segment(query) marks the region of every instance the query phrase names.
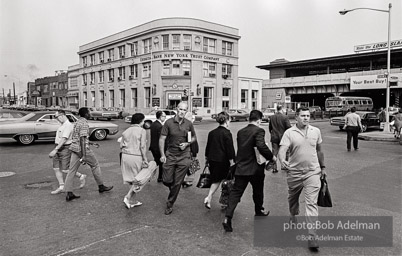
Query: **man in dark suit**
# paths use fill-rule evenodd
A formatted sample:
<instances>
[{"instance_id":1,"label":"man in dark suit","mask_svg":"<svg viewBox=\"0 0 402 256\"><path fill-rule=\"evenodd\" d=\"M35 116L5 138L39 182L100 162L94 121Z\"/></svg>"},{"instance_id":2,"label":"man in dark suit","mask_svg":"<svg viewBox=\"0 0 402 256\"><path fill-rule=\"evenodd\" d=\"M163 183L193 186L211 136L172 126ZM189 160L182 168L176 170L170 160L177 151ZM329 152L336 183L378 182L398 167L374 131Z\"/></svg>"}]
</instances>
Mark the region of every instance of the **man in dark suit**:
<instances>
[{"instance_id":1,"label":"man in dark suit","mask_svg":"<svg viewBox=\"0 0 402 256\"><path fill-rule=\"evenodd\" d=\"M279 144L285 131L291 127L290 122L288 116L287 116L283 114L283 109L281 105L277 105L277 111L274 115L270 117L269 127L269 131L271 135L272 151L272 153L276 156L278 155L279 149ZM273 173L277 173L278 171L277 167L277 163L275 162L273 166Z\"/></svg>"},{"instance_id":2,"label":"man in dark suit","mask_svg":"<svg viewBox=\"0 0 402 256\"><path fill-rule=\"evenodd\" d=\"M151 151L155 161L159 167L159 172L157 181L162 183L162 177L163 169L162 164L160 161L161 156L159 148L159 140L163 124L166 118L166 114L162 111L157 111L156 116L157 120L152 123L150 129L151 142L150 145L150 151Z\"/></svg>"},{"instance_id":3,"label":"man in dark suit","mask_svg":"<svg viewBox=\"0 0 402 256\"><path fill-rule=\"evenodd\" d=\"M264 164L260 165L257 162L255 148L257 148L260 154L266 159L271 161L276 161L276 158L269 149L265 142L265 130L259 127L261 123L263 115L261 111L253 110L250 113L248 126L240 130L237 135L237 142L238 150L236 159L237 165L235 172L235 182L229 196L228 205L226 209L225 218L224 222L222 223L226 232L233 232L231 221L234 211L242 196L248 184L251 183L253 191L253 199L255 206L255 216L267 216L270 212L264 210L263 203L264 193L263 195L265 173L264 175Z\"/></svg>"}]
</instances>

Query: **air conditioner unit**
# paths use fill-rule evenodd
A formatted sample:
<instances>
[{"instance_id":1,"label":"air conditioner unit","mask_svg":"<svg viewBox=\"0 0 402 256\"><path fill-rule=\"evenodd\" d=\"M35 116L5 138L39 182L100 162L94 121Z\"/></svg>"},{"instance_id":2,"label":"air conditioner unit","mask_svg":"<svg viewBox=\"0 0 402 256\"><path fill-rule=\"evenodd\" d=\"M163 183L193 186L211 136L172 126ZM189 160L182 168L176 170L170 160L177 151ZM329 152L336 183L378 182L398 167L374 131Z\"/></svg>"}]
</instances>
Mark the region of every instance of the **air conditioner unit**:
<instances>
[{"instance_id":1,"label":"air conditioner unit","mask_svg":"<svg viewBox=\"0 0 402 256\"><path fill-rule=\"evenodd\" d=\"M229 75L225 74L221 76L225 79L229 78L228 77L228 76Z\"/></svg>"},{"instance_id":2,"label":"air conditioner unit","mask_svg":"<svg viewBox=\"0 0 402 256\"><path fill-rule=\"evenodd\" d=\"M110 62L111 60L111 58L108 58L107 61Z\"/></svg>"},{"instance_id":3,"label":"air conditioner unit","mask_svg":"<svg viewBox=\"0 0 402 256\"><path fill-rule=\"evenodd\" d=\"M184 76L189 76L190 74L190 72L188 71L184 71Z\"/></svg>"},{"instance_id":4,"label":"air conditioner unit","mask_svg":"<svg viewBox=\"0 0 402 256\"><path fill-rule=\"evenodd\" d=\"M125 58L125 56L123 55L121 55L121 58Z\"/></svg>"},{"instance_id":5,"label":"air conditioner unit","mask_svg":"<svg viewBox=\"0 0 402 256\"><path fill-rule=\"evenodd\" d=\"M94 81L91 81L90 84L94 84Z\"/></svg>"},{"instance_id":6,"label":"air conditioner unit","mask_svg":"<svg viewBox=\"0 0 402 256\"><path fill-rule=\"evenodd\" d=\"M122 81L122 77L118 77L118 81Z\"/></svg>"},{"instance_id":7,"label":"air conditioner unit","mask_svg":"<svg viewBox=\"0 0 402 256\"><path fill-rule=\"evenodd\" d=\"M83 66L86 67L87 67L87 63L84 63Z\"/></svg>"},{"instance_id":8,"label":"air conditioner unit","mask_svg":"<svg viewBox=\"0 0 402 256\"><path fill-rule=\"evenodd\" d=\"M184 50L189 51L190 50L190 46L184 46Z\"/></svg>"},{"instance_id":9,"label":"air conditioner unit","mask_svg":"<svg viewBox=\"0 0 402 256\"><path fill-rule=\"evenodd\" d=\"M131 74L129 77L130 80L133 80L134 78L133 74L132 76Z\"/></svg>"},{"instance_id":10,"label":"air conditioner unit","mask_svg":"<svg viewBox=\"0 0 402 256\"><path fill-rule=\"evenodd\" d=\"M213 73L209 74L209 77L215 77L217 75L215 74L211 74Z\"/></svg>"},{"instance_id":11,"label":"air conditioner unit","mask_svg":"<svg viewBox=\"0 0 402 256\"><path fill-rule=\"evenodd\" d=\"M115 79L111 78L110 77L109 82L114 82L114 80Z\"/></svg>"},{"instance_id":12,"label":"air conditioner unit","mask_svg":"<svg viewBox=\"0 0 402 256\"><path fill-rule=\"evenodd\" d=\"M88 85L87 84L87 82L84 82L84 86Z\"/></svg>"},{"instance_id":13,"label":"air conditioner unit","mask_svg":"<svg viewBox=\"0 0 402 256\"><path fill-rule=\"evenodd\" d=\"M102 63L104 63L104 60L102 59L99 61Z\"/></svg>"}]
</instances>

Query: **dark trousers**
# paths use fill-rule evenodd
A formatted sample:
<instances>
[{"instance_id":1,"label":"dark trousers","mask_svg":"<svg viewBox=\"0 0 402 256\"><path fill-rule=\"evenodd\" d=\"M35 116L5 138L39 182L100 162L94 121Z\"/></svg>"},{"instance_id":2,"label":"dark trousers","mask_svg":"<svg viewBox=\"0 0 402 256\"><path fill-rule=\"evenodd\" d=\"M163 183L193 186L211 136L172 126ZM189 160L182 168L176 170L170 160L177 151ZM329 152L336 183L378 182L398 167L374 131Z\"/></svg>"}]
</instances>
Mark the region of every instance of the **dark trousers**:
<instances>
[{"instance_id":1,"label":"dark trousers","mask_svg":"<svg viewBox=\"0 0 402 256\"><path fill-rule=\"evenodd\" d=\"M161 155L159 150L157 150L151 149L151 150L154 160L159 167L158 180L162 180L163 168L162 162L160 161Z\"/></svg>"},{"instance_id":2,"label":"dark trousers","mask_svg":"<svg viewBox=\"0 0 402 256\"><path fill-rule=\"evenodd\" d=\"M358 135L360 128L357 126L348 126L346 127L347 137L347 149L351 150L351 141L353 137L353 143L354 149L357 149L358 147Z\"/></svg>"},{"instance_id":3,"label":"dark trousers","mask_svg":"<svg viewBox=\"0 0 402 256\"><path fill-rule=\"evenodd\" d=\"M167 201L167 206L172 207L178 196L180 189L185 177L189 167L191 163L191 158L190 151L186 152L170 153L172 152L166 151L166 163L163 164L164 171L162 176L163 178L163 184L167 186L170 190Z\"/></svg>"},{"instance_id":4,"label":"dark trousers","mask_svg":"<svg viewBox=\"0 0 402 256\"><path fill-rule=\"evenodd\" d=\"M265 209L263 207L264 191L263 193L264 185L264 181L265 175L241 176L235 175L235 182L231 191L229 195L228 206L227 205L225 216L229 218L233 218L234 211L242 196L248 184L251 183L253 192L253 199L255 207L255 213Z\"/></svg>"}]
</instances>

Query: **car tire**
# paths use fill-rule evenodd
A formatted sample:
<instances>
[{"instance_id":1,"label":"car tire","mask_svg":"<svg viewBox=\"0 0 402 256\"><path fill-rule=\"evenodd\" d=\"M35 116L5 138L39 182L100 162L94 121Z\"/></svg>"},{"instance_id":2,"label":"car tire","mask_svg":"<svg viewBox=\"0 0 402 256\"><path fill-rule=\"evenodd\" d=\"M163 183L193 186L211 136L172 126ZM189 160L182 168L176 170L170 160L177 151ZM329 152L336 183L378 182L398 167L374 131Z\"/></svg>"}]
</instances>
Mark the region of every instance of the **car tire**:
<instances>
[{"instance_id":1,"label":"car tire","mask_svg":"<svg viewBox=\"0 0 402 256\"><path fill-rule=\"evenodd\" d=\"M235 117L231 117L231 121L235 121Z\"/></svg>"},{"instance_id":2,"label":"car tire","mask_svg":"<svg viewBox=\"0 0 402 256\"><path fill-rule=\"evenodd\" d=\"M339 126L339 129L342 131L344 128L344 126Z\"/></svg>"},{"instance_id":3,"label":"car tire","mask_svg":"<svg viewBox=\"0 0 402 256\"><path fill-rule=\"evenodd\" d=\"M93 132L91 135L91 139L99 141L104 140L106 139L107 135L107 131L103 129L98 129L94 131Z\"/></svg>"},{"instance_id":4,"label":"car tire","mask_svg":"<svg viewBox=\"0 0 402 256\"><path fill-rule=\"evenodd\" d=\"M111 121L111 118L107 118L108 121Z\"/></svg>"},{"instance_id":5,"label":"car tire","mask_svg":"<svg viewBox=\"0 0 402 256\"><path fill-rule=\"evenodd\" d=\"M94 119L92 120L97 121L97 118L95 117L92 118Z\"/></svg>"},{"instance_id":6,"label":"car tire","mask_svg":"<svg viewBox=\"0 0 402 256\"><path fill-rule=\"evenodd\" d=\"M17 139L18 142L23 145L28 145L32 144L35 140L35 136L31 134L22 134L24 135L19 135Z\"/></svg>"}]
</instances>

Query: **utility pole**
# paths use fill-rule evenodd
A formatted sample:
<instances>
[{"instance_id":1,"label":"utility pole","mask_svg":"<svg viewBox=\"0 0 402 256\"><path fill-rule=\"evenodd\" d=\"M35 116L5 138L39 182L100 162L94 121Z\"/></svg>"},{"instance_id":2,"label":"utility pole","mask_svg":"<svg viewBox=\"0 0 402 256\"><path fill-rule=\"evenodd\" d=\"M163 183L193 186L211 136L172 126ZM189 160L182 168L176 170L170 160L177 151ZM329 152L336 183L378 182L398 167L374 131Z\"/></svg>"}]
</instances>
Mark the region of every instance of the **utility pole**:
<instances>
[{"instance_id":1,"label":"utility pole","mask_svg":"<svg viewBox=\"0 0 402 256\"><path fill-rule=\"evenodd\" d=\"M15 84L13 81L13 86L14 100L14 104L16 104L16 99L15 88Z\"/></svg>"}]
</instances>

